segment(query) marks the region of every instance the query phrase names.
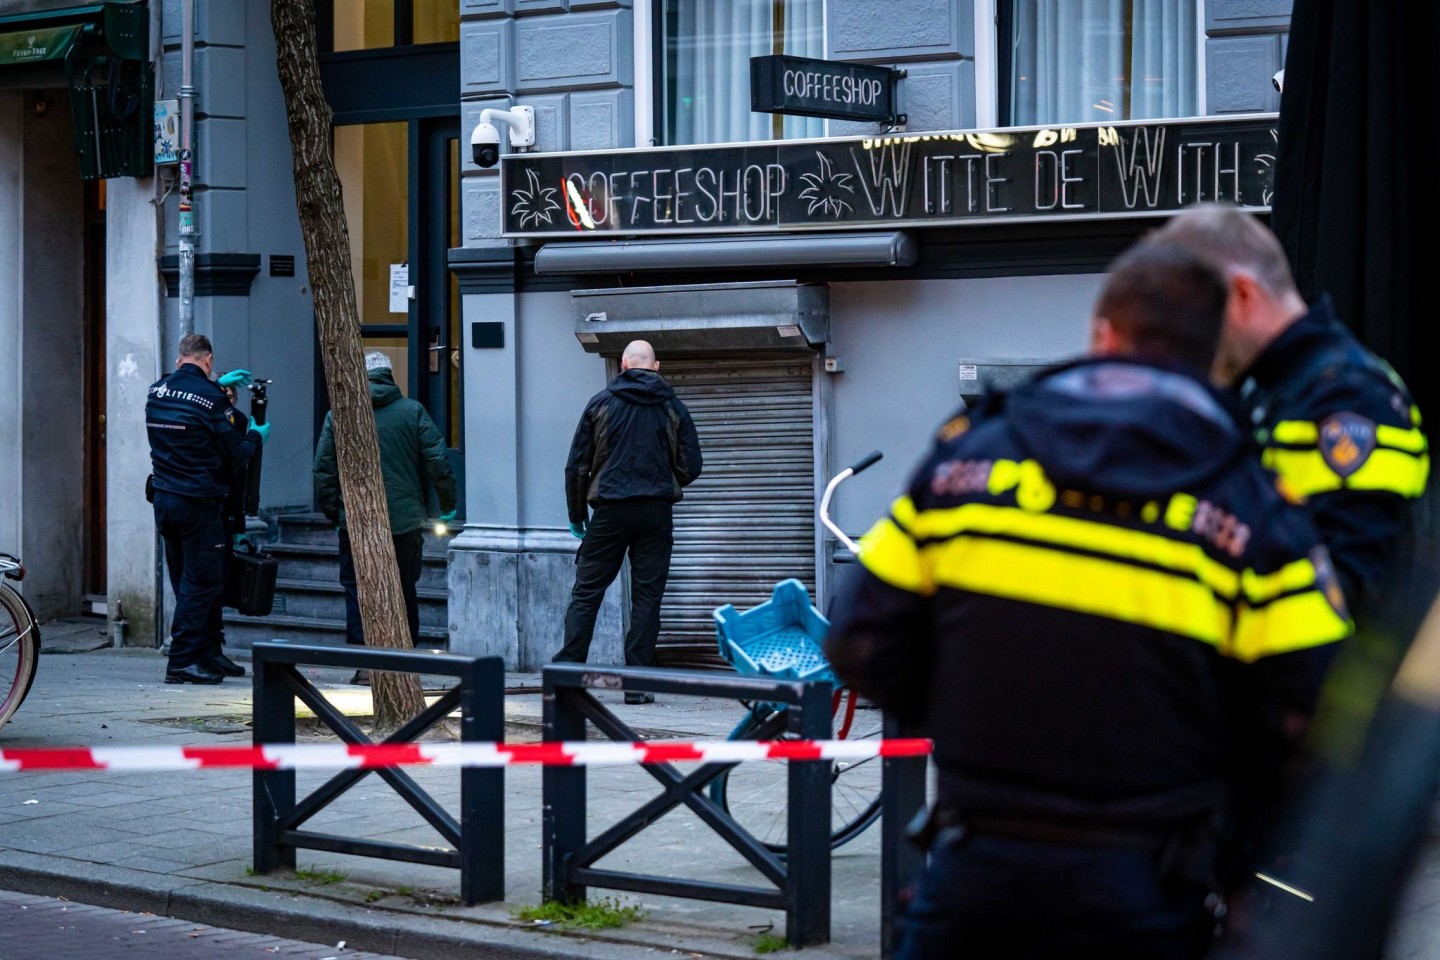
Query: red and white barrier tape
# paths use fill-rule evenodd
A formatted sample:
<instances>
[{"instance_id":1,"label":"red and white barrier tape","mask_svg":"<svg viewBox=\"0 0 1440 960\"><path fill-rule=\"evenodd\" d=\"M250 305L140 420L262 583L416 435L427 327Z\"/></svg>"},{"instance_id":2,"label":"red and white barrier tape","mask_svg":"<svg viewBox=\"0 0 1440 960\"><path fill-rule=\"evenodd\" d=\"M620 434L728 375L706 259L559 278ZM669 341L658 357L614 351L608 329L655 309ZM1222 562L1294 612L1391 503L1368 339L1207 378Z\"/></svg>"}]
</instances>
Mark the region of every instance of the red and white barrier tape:
<instances>
[{"instance_id":1,"label":"red and white barrier tape","mask_svg":"<svg viewBox=\"0 0 1440 960\"><path fill-rule=\"evenodd\" d=\"M924 757L932 752L931 740L917 739L801 741L698 741L504 743L415 743L368 745L318 744L124 747L0 749L0 772L80 770L155 771L221 768L276 770L372 768L418 765L453 767L495 767L513 765L593 766L685 762L744 762L764 760L864 760L880 757Z\"/></svg>"}]
</instances>

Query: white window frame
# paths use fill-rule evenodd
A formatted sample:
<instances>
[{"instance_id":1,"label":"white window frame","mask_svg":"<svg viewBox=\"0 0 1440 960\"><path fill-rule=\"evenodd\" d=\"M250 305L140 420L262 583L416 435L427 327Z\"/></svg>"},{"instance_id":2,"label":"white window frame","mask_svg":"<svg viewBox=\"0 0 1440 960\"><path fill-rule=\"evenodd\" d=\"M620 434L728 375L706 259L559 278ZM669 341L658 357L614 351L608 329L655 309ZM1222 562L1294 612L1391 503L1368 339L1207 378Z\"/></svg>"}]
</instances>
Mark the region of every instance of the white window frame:
<instances>
[{"instance_id":1,"label":"white window frame","mask_svg":"<svg viewBox=\"0 0 1440 960\"><path fill-rule=\"evenodd\" d=\"M636 52L633 77L634 115L634 137L636 147L661 147L656 141L654 101L654 90L657 52L654 48L654 21L657 7L661 0L632 0L633 48ZM828 58L830 51L829 44L828 17L822 14L824 55ZM828 11L829 0L821 0L822 10ZM993 4L996 0L976 0L977 4ZM828 120L825 130L828 136Z\"/></svg>"}]
</instances>

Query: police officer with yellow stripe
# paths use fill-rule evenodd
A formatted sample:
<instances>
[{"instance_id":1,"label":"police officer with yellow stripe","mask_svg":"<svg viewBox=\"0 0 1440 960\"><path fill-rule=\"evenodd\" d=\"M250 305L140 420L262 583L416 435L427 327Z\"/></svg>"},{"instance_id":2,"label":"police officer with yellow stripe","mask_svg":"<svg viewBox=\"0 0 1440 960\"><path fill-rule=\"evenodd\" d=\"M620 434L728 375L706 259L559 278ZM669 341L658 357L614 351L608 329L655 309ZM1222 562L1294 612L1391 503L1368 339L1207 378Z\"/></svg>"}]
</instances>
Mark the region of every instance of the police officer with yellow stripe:
<instances>
[{"instance_id":1,"label":"police officer with yellow stripe","mask_svg":"<svg viewBox=\"0 0 1440 960\"><path fill-rule=\"evenodd\" d=\"M1225 324L1211 377L1236 392L1248 424L1263 449L1264 463L1282 475L1294 496L1303 497L1333 560L1350 606L1357 610L1375 597L1411 523L1411 504L1425 492L1430 458L1419 412L1404 384L1387 363L1363 347L1335 315L1328 296L1308 307L1298 292L1283 248L1272 232L1252 215L1236 207L1209 203L1186 210L1170 220L1158 235L1195 253L1225 272L1229 289Z\"/></svg>"},{"instance_id":2,"label":"police officer with yellow stripe","mask_svg":"<svg viewBox=\"0 0 1440 960\"><path fill-rule=\"evenodd\" d=\"M1175 245L1143 240L1114 263L1094 310L1091 356L952 418L892 509L864 538L860 572L837 600L826 649L840 678L934 739L939 798L930 818L930 858L906 911L897 958L1186 958L1202 955L1215 923L1217 848L1237 812L1274 794L1305 725L1331 652L1349 628L1343 598L1310 521L1277 490L1223 396L1203 381L1218 341L1227 288L1217 271Z\"/></svg>"}]
</instances>

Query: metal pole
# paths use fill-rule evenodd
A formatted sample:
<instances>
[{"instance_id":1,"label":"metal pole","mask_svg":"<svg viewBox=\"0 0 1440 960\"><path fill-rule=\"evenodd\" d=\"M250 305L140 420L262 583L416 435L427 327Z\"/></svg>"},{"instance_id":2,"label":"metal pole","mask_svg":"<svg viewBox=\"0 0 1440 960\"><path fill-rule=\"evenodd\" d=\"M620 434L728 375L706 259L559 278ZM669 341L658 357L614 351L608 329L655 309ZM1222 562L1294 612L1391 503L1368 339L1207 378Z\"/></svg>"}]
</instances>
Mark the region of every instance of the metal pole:
<instances>
[{"instance_id":1,"label":"metal pole","mask_svg":"<svg viewBox=\"0 0 1440 960\"><path fill-rule=\"evenodd\" d=\"M182 80L179 97L181 115L178 212L179 242L179 336L183 337L194 332L195 241L199 235L195 229L192 188L193 160L193 123L195 90L193 84L194 34L194 0L182 0Z\"/></svg>"}]
</instances>

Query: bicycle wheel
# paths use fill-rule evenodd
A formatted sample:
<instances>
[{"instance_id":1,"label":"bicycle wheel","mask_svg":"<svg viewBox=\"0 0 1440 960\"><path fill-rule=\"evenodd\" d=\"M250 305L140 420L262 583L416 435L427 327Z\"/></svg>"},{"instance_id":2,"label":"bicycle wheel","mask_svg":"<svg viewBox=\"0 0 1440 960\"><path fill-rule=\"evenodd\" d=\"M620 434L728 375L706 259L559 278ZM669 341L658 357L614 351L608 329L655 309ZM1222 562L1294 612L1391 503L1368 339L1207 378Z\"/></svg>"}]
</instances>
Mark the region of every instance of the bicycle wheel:
<instances>
[{"instance_id":1,"label":"bicycle wheel","mask_svg":"<svg viewBox=\"0 0 1440 960\"><path fill-rule=\"evenodd\" d=\"M34 616L23 598L6 584L0 583L0 728L12 717L27 695L33 683L38 663L39 633Z\"/></svg>"},{"instance_id":2,"label":"bicycle wheel","mask_svg":"<svg viewBox=\"0 0 1440 960\"><path fill-rule=\"evenodd\" d=\"M710 786L710 797L772 852L782 855L786 852L788 806L787 761L760 761L739 764L715 779ZM879 818L881 801L881 760L875 759L831 763L831 849L837 848L854 839ZM852 691L838 691L834 702L835 739L881 739L883 732L882 711L859 699ZM784 731L783 707L778 710L758 704L732 731L727 740L796 739Z\"/></svg>"}]
</instances>

